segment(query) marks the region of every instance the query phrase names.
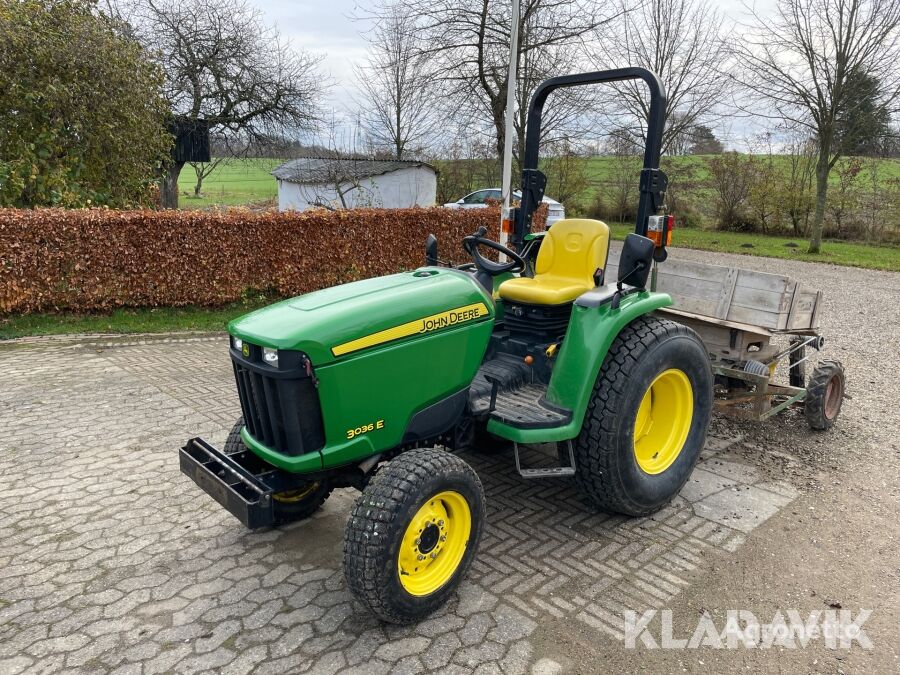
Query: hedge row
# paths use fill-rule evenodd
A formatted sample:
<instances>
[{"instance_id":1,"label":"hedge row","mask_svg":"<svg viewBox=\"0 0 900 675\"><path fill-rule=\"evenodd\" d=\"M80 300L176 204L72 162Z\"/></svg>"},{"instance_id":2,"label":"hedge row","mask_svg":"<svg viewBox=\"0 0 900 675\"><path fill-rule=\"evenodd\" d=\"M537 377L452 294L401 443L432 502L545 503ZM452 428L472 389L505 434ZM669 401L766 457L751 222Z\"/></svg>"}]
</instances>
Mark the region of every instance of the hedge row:
<instances>
[{"instance_id":1,"label":"hedge row","mask_svg":"<svg viewBox=\"0 0 900 675\"><path fill-rule=\"evenodd\" d=\"M225 212L82 209L78 210L43 209L31 210L0 209L0 313L108 310L117 307L140 307L196 305L213 306L234 302L250 289L290 296L345 282L392 273L424 264L424 242L428 232L438 235L440 258L458 263L469 260L460 247L461 238L483 224L496 239L499 219L498 209L453 210L438 208L398 210L370 209L276 213L233 210Z\"/></svg>"}]
</instances>

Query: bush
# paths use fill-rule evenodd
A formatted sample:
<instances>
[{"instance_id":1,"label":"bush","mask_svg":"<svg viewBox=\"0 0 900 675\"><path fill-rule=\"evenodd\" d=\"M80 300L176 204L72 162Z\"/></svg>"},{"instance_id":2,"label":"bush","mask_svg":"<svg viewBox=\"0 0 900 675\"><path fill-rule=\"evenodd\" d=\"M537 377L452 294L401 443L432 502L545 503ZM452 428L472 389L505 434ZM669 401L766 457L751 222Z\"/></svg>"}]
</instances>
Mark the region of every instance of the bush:
<instances>
[{"instance_id":1,"label":"bush","mask_svg":"<svg viewBox=\"0 0 900 675\"><path fill-rule=\"evenodd\" d=\"M715 191L717 224L720 229L727 230L741 231L754 229L748 216L747 202L752 184L753 174L752 157L741 155L735 152L728 152L707 160L711 182Z\"/></svg>"},{"instance_id":2,"label":"bush","mask_svg":"<svg viewBox=\"0 0 900 675\"><path fill-rule=\"evenodd\" d=\"M396 210L365 209L276 213L235 210L225 212L82 209L0 210L0 250L6 252L0 268L0 313L25 313L63 310L90 311L129 307L201 305L214 306L236 301L251 288L282 296L291 296L346 282L392 273L424 264L424 239L431 232L440 238L440 259L466 263L469 259L460 246L461 238L483 225L495 239L500 225L498 209L414 209ZM542 229L547 210L540 209L535 217L535 229Z\"/></svg>"},{"instance_id":3,"label":"bush","mask_svg":"<svg viewBox=\"0 0 900 675\"><path fill-rule=\"evenodd\" d=\"M162 74L130 34L130 27L103 14L95 2L84 0L0 0L0 133L0 205L23 207L104 205L120 207L151 203L153 178L173 141L163 127L167 109L161 96Z\"/></svg>"}]
</instances>

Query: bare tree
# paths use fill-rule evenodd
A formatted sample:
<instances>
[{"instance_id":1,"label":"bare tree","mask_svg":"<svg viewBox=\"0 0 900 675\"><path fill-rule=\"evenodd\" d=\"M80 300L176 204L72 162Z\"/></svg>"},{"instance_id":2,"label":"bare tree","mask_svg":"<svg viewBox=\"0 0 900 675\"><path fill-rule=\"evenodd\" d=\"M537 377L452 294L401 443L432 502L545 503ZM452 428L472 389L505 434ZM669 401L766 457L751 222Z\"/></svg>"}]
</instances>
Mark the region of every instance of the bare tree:
<instances>
[{"instance_id":1,"label":"bare tree","mask_svg":"<svg viewBox=\"0 0 900 675\"><path fill-rule=\"evenodd\" d=\"M605 153L611 156L609 178L601 184L601 193L605 193L603 201L608 205L609 216L614 217L617 222L626 222L636 216L637 193L639 186L639 177L641 164L640 149L632 136L620 129L610 132L604 145Z\"/></svg>"},{"instance_id":2,"label":"bare tree","mask_svg":"<svg viewBox=\"0 0 900 675\"><path fill-rule=\"evenodd\" d=\"M395 5L401 4L408 10L409 25L416 28L419 55L427 59L429 76L440 89L445 115L468 120L469 133L477 133L486 128L490 130L497 157L502 157L505 132L505 111L510 41L511 8L509 0L481 0L476 3L464 3L453 0L382 0L373 17L377 24L389 20ZM592 0L522 0L519 29L517 95L519 111L514 122L517 137L514 152L517 157L524 142L526 105L528 97L539 82L550 76L563 74L579 68L585 52L584 46L595 39L597 29L609 19L609 14ZM553 102L544 113L542 132L545 138L559 136L561 130L569 129L582 119L584 90L554 92Z\"/></svg>"},{"instance_id":3,"label":"bare tree","mask_svg":"<svg viewBox=\"0 0 900 675\"><path fill-rule=\"evenodd\" d=\"M852 119L854 111L863 99L853 97L848 81L860 72L881 82L881 96L875 107L896 107L900 90L900 73L896 67L900 56L900 3L895 0L779 0L774 18L770 19L754 14L756 26L745 34L744 41L736 45L736 53L743 67L741 79L754 98L767 103L772 111L769 116L808 128L817 141L816 196L809 252L820 252L830 171L841 156L836 134L839 119Z\"/></svg>"},{"instance_id":4,"label":"bare tree","mask_svg":"<svg viewBox=\"0 0 900 675\"><path fill-rule=\"evenodd\" d=\"M746 225L746 204L753 183L754 161L752 155L741 155L735 152L727 152L707 160L710 178L716 200L716 214L719 226L726 230L737 230L744 229Z\"/></svg>"},{"instance_id":5,"label":"bare tree","mask_svg":"<svg viewBox=\"0 0 900 675\"><path fill-rule=\"evenodd\" d=\"M618 18L613 27L614 39L598 40L594 60L601 67L641 66L655 72L663 82L668 98L662 148L665 154L677 149L679 154L686 154L691 142L691 133L697 125L714 121L718 116L730 82L727 71L729 61L722 16L708 0L655 0L636 6L628 0L617 0ZM642 83L633 80L615 84L615 96L605 97L605 106L609 110L608 119L615 125L628 131L643 146L649 109L649 101Z\"/></svg>"},{"instance_id":6,"label":"bare tree","mask_svg":"<svg viewBox=\"0 0 900 675\"><path fill-rule=\"evenodd\" d=\"M419 152L430 140L436 124L433 89L430 85L427 60L422 56L414 21L408 9L400 4L389 7L368 38L370 49L366 63L357 68L357 77L362 96L362 123L376 149L388 149L396 159L402 159L411 152Z\"/></svg>"},{"instance_id":7,"label":"bare tree","mask_svg":"<svg viewBox=\"0 0 900 675\"><path fill-rule=\"evenodd\" d=\"M227 157L223 155L211 157L210 162L188 162L194 171L196 180L194 188L194 196L198 198L202 196L202 189L203 181L212 174Z\"/></svg>"},{"instance_id":8,"label":"bare tree","mask_svg":"<svg viewBox=\"0 0 900 675\"><path fill-rule=\"evenodd\" d=\"M194 120L206 120L213 130L228 138L257 141L285 132L295 133L312 128L317 120L318 104L322 94L322 81L317 72L318 59L303 52L294 50L280 36L277 30L265 24L261 12L244 0L134 0L130 18L140 39L158 59L165 73L164 93L174 115ZM172 161L163 180L162 201L164 206L177 207L177 181L184 163Z\"/></svg>"}]
</instances>

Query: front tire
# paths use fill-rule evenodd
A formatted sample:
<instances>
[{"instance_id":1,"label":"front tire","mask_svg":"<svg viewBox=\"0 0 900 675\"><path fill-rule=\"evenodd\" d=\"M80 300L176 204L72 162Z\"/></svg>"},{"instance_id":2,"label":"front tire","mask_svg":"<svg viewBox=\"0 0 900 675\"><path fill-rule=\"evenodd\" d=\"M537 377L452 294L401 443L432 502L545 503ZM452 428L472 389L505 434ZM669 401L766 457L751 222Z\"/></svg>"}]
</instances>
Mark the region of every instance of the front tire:
<instances>
[{"instance_id":1,"label":"front tire","mask_svg":"<svg viewBox=\"0 0 900 675\"><path fill-rule=\"evenodd\" d=\"M319 509L330 495L333 490L327 480L312 481L293 490L273 494L274 524L279 525L286 524L309 518ZM244 425L243 416L236 421L225 442L224 452L229 455L249 451L241 438L240 433Z\"/></svg>"},{"instance_id":2,"label":"front tire","mask_svg":"<svg viewBox=\"0 0 900 675\"><path fill-rule=\"evenodd\" d=\"M343 568L349 589L359 600L384 621L403 624L418 621L442 606L465 575L477 551L485 515L483 488L475 472L460 458L441 450L424 449L405 452L379 470L356 502L345 531Z\"/></svg>"},{"instance_id":3,"label":"front tire","mask_svg":"<svg viewBox=\"0 0 900 675\"><path fill-rule=\"evenodd\" d=\"M705 441L713 399L713 377L706 349L696 333L686 326L654 317L640 317L624 328L613 343L601 367L575 448L576 480L583 493L598 509L634 516L645 516L664 506L680 491L693 470Z\"/></svg>"}]
</instances>

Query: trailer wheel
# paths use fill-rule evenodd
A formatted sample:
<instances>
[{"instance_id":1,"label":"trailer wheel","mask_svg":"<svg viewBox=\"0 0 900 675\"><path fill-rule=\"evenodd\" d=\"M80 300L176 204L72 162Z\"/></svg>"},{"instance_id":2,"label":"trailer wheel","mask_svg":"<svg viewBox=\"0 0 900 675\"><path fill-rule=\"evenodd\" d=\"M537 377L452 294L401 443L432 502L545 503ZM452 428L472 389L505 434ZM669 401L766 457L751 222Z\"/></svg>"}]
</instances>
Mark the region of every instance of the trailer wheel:
<instances>
[{"instance_id":1,"label":"trailer wheel","mask_svg":"<svg viewBox=\"0 0 900 675\"><path fill-rule=\"evenodd\" d=\"M697 461L706 437L713 397L713 378L706 349L697 334L688 327L660 318L640 317L624 328L613 343L601 367L575 448L576 479L582 491L594 505L603 510L640 517L656 511L672 499L684 485Z\"/></svg>"},{"instance_id":2,"label":"trailer wheel","mask_svg":"<svg viewBox=\"0 0 900 675\"><path fill-rule=\"evenodd\" d=\"M403 453L379 470L356 502L345 530L343 567L349 589L362 603L383 620L393 623L410 623L421 619L443 605L465 575L476 553L485 516L483 488L476 474L466 462L448 452L434 449L420 449Z\"/></svg>"},{"instance_id":3,"label":"trailer wheel","mask_svg":"<svg viewBox=\"0 0 900 675\"><path fill-rule=\"evenodd\" d=\"M833 426L841 410L845 389L845 374L842 364L835 360L824 360L815 367L808 383L806 397L804 403L805 415L810 427L815 430L827 430Z\"/></svg>"},{"instance_id":4,"label":"trailer wheel","mask_svg":"<svg viewBox=\"0 0 900 675\"><path fill-rule=\"evenodd\" d=\"M295 490L273 494L273 503L275 524L279 525L306 519L315 513L331 494L332 489L327 481L314 481ZM225 443L224 453L231 454L247 451L240 434L245 422L241 416L237 421L229 434Z\"/></svg>"}]
</instances>

